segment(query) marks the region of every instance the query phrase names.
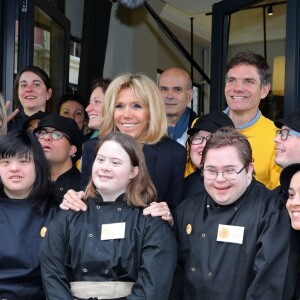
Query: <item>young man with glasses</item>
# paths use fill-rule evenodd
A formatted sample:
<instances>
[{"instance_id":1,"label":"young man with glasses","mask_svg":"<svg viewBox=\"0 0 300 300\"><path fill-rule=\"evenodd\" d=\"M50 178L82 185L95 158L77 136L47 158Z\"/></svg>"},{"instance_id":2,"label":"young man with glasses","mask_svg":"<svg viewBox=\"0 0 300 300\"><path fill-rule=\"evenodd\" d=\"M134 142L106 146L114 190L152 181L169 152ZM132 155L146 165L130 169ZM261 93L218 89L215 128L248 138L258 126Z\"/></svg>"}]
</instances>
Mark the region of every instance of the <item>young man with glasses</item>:
<instances>
[{"instance_id":1,"label":"young man with glasses","mask_svg":"<svg viewBox=\"0 0 300 300\"><path fill-rule=\"evenodd\" d=\"M290 165L296 163L300 163L300 111L297 111L290 114L285 118L274 121L275 125L279 128L276 132L276 137L275 135L274 141L276 145L275 159L274 160L276 164L282 168L285 168ZM277 194L285 201L287 200L288 196L282 188L283 187L279 186L272 191Z\"/></svg>"},{"instance_id":2,"label":"young man with glasses","mask_svg":"<svg viewBox=\"0 0 300 300\"><path fill-rule=\"evenodd\" d=\"M38 127L33 131L40 142L50 166L51 180L54 184L56 200L59 205L62 202L64 194L70 189L79 190L81 187L81 175L78 169L74 165L78 159L80 159L82 151L83 135L77 124L73 119L60 116L54 113L52 113L45 117L38 123Z\"/></svg>"},{"instance_id":3,"label":"young man with glasses","mask_svg":"<svg viewBox=\"0 0 300 300\"><path fill-rule=\"evenodd\" d=\"M292 113L283 119L277 120L274 122L277 127L280 128L276 133L274 140L275 144L276 144L275 161L276 164L281 167L284 168L291 164L296 163L300 163L300 110Z\"/></svg>"},{"instance_id":4,"label":"young man with glasses","mask_svg":"<svg viewBox=\"0 0 300 300\"><path fill-rule=\"evenodd\" d=\"M189 196L194 195L204 190L203 179L201 172L201 164L202 152L205 146L207 141L213 132L222 127L230 126L234 128L234 125L230 118L224 113L220 111L215 111L204 115L196 119L196 120L192 126L188 131L189 136L187 149L188 153L188 158L187 165L190 170L195 170L190 174L184 178L184 188L183 197L185 198Z\"/></svg>"},{"instance_id":5,"label":"young man with glasses","mask_svg":"<svg viewBox=\"0 0 300 300\"><path fill-rule=\"evenodd\" d=\"M287 290L284 279L288 273L287 269L290 256L290 233L289 218L282 201L263 185L253 178L254 170L251 147L247 138L232 128L227 127L219 129L210 136L203 151L201 162L203 168L204 184L205 190L201 193L186 199L177 209L175 220L175 231L178 242L178 263L170 299L202 299L211 300L238 299L291 299L292 290Z\"/></svg>"}]
</instances>

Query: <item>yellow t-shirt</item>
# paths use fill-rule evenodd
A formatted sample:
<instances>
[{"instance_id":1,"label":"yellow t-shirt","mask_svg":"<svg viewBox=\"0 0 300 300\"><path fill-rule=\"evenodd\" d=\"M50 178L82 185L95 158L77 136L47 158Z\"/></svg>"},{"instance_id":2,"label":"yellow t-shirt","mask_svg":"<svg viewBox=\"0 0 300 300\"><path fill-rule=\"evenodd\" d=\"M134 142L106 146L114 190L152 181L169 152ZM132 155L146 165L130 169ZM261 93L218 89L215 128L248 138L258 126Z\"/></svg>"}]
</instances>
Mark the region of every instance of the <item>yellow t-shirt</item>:
<instances>
[{"instance_id":1,"label":"yellow t-shirt","mask_svg":"<svg viewBox=\"0 0 300 300\"><path fill-rule=\"evenodd\" d=\"M246 136L251 145L252 149L252 155L254 159L255 178L259 181L263 183L266 187L272 190L277 187L280 183L279 178L282 168L276 165L274 161L275 155L275 145L274 138L276 134L276 130L278 129L271 120L261 115L256 123L245 129L237 130Z\"/></svg>"},{"instance_id":2,"label":"yellow t-shirt","mask_svg":"<svg viewBox=\"0 0 300 300\"><path fill-rule=\"evenodd\" d=\"M189 155L190 151L190 146L187 140L186 144L187 156L186 168L185 169L184 177L186 177L192 173L196 171L197 168L195 166L192 162ZM192 129L194 125L199 118L200 117L198 117L194 119L191 125L191 127Z\"/></svg>"}]
</instances>

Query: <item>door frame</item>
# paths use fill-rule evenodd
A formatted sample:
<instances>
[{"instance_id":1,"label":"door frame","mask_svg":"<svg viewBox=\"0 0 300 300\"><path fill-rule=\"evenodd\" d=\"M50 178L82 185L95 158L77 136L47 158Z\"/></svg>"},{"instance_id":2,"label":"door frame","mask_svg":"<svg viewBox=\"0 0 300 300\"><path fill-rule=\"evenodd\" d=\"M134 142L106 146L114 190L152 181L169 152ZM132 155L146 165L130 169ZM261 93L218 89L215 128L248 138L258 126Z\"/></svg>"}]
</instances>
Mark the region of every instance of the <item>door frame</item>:
<instances>
[{"instance_id":1,"label":"door frame","mask_svg":"<svg viewBox=\"0 0 300 300\"><path fill-rule=\"evenodd\" d=\"M35 7L37 6L64 30L64 39L61 47L63 47L63 64L59 65L60 70L55 71L61 75L60 80L64 94L68 88L69 74L70 37L70 22L62 12L55 6L47 0L12 0L8 1L4 0L0 0L0 14L1 24L5 24L5 26L1 26L1 39L3 46L3 58L0 66L1 74L1 78L0 87L5 98L13 101L14 66L16 62L14 58L15 50L15 23L17 19L19 22L19 29L18 38L19 36L17 71L27 65L33 65L34 45L34 19Z\"/></svg>"},{"instance_id":2,"label":"door frame","mask_svg":"<svg viewBox=\"0 0 300 300\"><path fill-rule=\"evenodd\" d=\"M213 5L212 14L212 28L211 51L211 74L210 111L219 110L223 110L226 105L224 94L225 80L225 72L227 61L229 22L230 14L263 1L259 0L224 0ZM289 75L285 77L285 89L284 114L285 116L294 111L300 109L299 81L300 79L300 20L296 18L300 13L300 1L296 0L287 0L286 35L286 63L286 69Z\"/></svg>"}]
</instances>

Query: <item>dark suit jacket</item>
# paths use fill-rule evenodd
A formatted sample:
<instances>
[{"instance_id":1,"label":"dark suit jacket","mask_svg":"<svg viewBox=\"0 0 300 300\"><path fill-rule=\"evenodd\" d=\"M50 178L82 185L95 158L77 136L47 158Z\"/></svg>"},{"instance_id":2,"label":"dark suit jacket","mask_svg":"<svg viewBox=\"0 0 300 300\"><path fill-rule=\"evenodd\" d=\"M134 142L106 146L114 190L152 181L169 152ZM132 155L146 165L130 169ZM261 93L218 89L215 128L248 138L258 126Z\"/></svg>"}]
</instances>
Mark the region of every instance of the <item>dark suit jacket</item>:
<instances>
[{"instance_id":1,"label":"dark suit jacket","mask_svg":"<svg viewBox=\"0 0 300 300\"><path fill-rule=\"evenodd\" d=\"M167 202L172 212L173 212L177 206L183 199L183 182L186 159L186 150L183 146L169 138L163 138L159 143L152 145L145 144L143 147L147 168L157 191L159 201L163 201ZM85 142L83 148L81 171L82 187L85 188L91 176L92 165L96 156L95 149L98 141L99 141L98 137Z\"/></svg>"}]
</instances>

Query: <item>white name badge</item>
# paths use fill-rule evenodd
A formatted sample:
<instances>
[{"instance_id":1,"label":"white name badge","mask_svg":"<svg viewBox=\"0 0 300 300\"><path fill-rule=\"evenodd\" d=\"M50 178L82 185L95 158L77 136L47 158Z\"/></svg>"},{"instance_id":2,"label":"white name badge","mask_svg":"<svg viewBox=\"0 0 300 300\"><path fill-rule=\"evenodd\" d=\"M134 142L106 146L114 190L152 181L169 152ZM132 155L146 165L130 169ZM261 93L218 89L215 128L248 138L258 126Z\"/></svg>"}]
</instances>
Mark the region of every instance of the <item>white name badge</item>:
<instances>
[{"instance_id":1,"label":"white name badge","mask_svg":"<svg viewBox=\"0 0 300 300\"><path fill-rule=\"evenodd\" d=\"M245 227L228 225L219 224L217 237L217 241L224 242L240 244L243 244L244 228Z\"/></svg>"},{"instance_id":2,"label":"white name badge","mask_svg":"<svg viewBox=\"0 0 300 300\"><path fill-rule=\"evenodd\" d=\"M125 236L125 222L121 222L123 223L102 224L101 233L101 240L121 239L123 239Z\"/></svg>"}]
</instances>

